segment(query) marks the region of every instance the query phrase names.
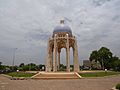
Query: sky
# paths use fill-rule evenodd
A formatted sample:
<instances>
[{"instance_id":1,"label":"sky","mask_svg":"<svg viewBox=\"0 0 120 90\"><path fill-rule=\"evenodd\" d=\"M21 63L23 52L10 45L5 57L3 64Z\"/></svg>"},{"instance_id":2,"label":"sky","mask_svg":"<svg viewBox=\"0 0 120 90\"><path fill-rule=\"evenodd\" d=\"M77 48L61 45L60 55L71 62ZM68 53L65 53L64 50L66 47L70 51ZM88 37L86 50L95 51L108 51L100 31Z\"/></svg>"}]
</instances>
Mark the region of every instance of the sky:
<instances>
[{"instance_id":1,"label":"sky","mask_svg":"<svg viewBox=\"0 0 120 90\"><path fill-rule=\"evenodd\" d=\"M1 62L6 65L12 65L13 57L15 51L15 64L18 65L21 63L29 63L44 64L45 62L46 57L47 53L47 45L48 39L52 34L54 29L58 24L59 26L59 20L64 17L65 21L65 25L66 24L71 27L73 35L76 36L77 40L78 47L79 61L80 65L82 62L82 60L88 60L90 54L93 50L97 50L101 47L106 47L110 49L113 53L115 55L119 57L120 57L120 0L0 0L0 62ZM65 64L65 54L64 49L62 49L61 56L61 62ZM71 50L71 56L70 56L72 59L72 52ZM71 58L71 63L73 62Z\"/></svg>"}]
</instances>

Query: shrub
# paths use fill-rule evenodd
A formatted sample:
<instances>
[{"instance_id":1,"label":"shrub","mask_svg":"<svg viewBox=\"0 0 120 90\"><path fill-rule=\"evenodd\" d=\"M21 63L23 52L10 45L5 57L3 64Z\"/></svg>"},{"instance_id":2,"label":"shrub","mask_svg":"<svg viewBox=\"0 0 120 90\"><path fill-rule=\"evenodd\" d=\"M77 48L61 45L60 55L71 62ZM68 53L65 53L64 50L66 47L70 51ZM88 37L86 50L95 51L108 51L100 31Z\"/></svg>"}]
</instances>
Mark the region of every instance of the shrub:
<instances>
[{"instance_id":1,"label":"shrub","mask_svg":"<svg viewBox=\"0 0 120 90\"><path fill-rule=\"evenodd\" d=\"M116 85L116 89L120 90L120 83Z\"/></svg>"}]
</instances>

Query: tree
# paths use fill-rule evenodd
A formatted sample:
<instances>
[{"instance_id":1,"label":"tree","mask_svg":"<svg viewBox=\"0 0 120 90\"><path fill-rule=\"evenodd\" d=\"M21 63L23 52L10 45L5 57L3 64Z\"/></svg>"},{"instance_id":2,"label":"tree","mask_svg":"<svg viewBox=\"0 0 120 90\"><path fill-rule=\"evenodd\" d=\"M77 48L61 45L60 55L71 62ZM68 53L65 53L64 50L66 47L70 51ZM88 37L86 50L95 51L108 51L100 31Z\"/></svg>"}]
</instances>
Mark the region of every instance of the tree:
<instances>
[{"instance_id":1,"label":"tree","mask_svg":"<svg viewBox=\"0 0 120 90\"><path fill-rule=\"evenodd\" d=\"M99 61L99 54L97 50L96 50L92 51L92 53L90 55L90 59L89 57L91 64L91 69L100 69L101 67L101 65Z\"/></svg>"},{"instance_id":2,"label":"tree","mask_svg":"<svg viewBox=\"0 0 120 90\"><path fill-rule=\"evenodd\" d=\"M94 61L98 61L98 52L99 51L95 50L91 52L93 53L90 54L90 59L89 57L90 61L96 60Z\"/></svg>"},{"instance_id":3,"label":"tree","mask_svg":"<svg viewBox=\"0 0 120 90\"><path fill-rule=\"evenodd\" d=\"M2 64L2 62L0 62L0 67Z\"/></svg>"},{"instance_id":4,"label":"tree","mask_svg":"<svg viewBox=\"0 0 120 90\"><path fill-rule=\"evenodd\" d=\"M114 70L116 71L120 71L120 60L116 60L115 62L114 60Z\"/></svg>"},{"instance_id":5,"label":"tree","mask_svg":"<svg viewBox=\"0 0 120 90\"><path fill-rule=\"evenodd\" d=\"M21 67L22 67L26 64L22 63L18 66Z\"/></svg>"},{"instance_id":6,"label":"tree","mask_svg":"<svg viewBox=\"0 0 120 90\"><path fill-rule=\"evenodd\" d=\"M29 66L28 65L24 65L22 68L22 70L27 71L29 70Z\"/></svg>"},{"instance_id":7,"label":"tree","mask_svg":"<svg viewBox=\"0 0 120 90\"><path fill-rule=\"evenodd\" d=\"M111 68L112 68L116 71L120 71L120 59L118 57L114 56L113 58L112 56L112 62L110 64Z\"/></svg>"},{"instance_id":8,"label":"tree","mask_svg":"<svg viewBox=\"0 0 120 90\"><path fill-rule=\"evenodd\" d=\"M112 57L112 53L109 49L105 47L101 47L98 51L98 59L102 67L102 69L108 68L109 70L109 64L111 61Z\"/></svg>"},{"instance_id":9,"label":"tree","mask_svg":"<svg viewBox=\"0 0 120 90\"><path fill-rule=\"evenodd\" d=\"M110 59L112 60L109 62L109 67L115 70L116 68L116 64L115 66L117 60L118 62L119 58L115 56L114 56Z\"/></svg>"},{"instance_id":10,"label":"tree","mask_svg":"<svg viewBox=\"0 0 120 90\"><path fill-rule=\"evenodd\" d=\"M45 65L43 65L41 64L37 66L37 70L38 70L42 71L43 70L43 66L45 70Z\"/></svg>"},{"instance_id":11,"label":"tree","mask_svg":"<svg viewBox=\"0 0 120 90\"><path fill-rule=\"evenodd\" d=\"M36 70L36 64L32 63L31 63L27 65L29 66L29 70Z\"/></svg>"},{"instance_id":12,"label":"tree","mask_svg":"<svg viewBox=\"0 0 120 90\"><path fill-rule=\"evenodd\" d=\"M60 71L65 71L66 67L65 65L61 64L60 65Z\"/></svg>"},{"instance_id":13,"label":"tree","mask_svg":"<svg viewBox=\"0 0 120 90\"><path fill-rule=\"evenodd\" d=\"M3 69L2 62L0 62L0 70L2 70Z\"/></svg>"},{"instance_id":14,"label":"tree","mask_svg":"<svg viewBox=\"0 0 120 90\"><path fill-rule=\"evenodd\" d=\"M90 61L91 61L95 60L96 62L99 61L101 66L104 71L105 68L109 69L110 67L110 65L109 65L112 60L112 55L113 55L111 51L107 48L105 47L101 47L98 51L96 50L92 51L91 55L90 53L90 59L89 57Z\"/></svg>"}]
</instances>

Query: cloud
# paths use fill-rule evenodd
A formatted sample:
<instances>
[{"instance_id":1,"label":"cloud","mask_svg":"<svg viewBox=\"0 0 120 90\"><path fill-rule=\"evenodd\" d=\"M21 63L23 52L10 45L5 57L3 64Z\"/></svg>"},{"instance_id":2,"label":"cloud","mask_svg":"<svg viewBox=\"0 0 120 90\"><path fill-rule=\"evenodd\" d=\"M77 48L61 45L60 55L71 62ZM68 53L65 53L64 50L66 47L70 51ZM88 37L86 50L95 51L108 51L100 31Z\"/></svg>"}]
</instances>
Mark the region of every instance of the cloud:
<instances>
[{"instance_id":1,"label":"cloud","mask_svg":"<svg viewBox=\"0 0 120 90\"><path fill-rule=\"evenodd\" d=\"M59 25L59 21L61 17L65 17L66 21L66 24L70 26L74 35L77 37L78 42L79 54L79 60L88 59L89 55L92 50L98 49L102 46L105 46L111 49L114 54L120 57L120 51L119 53L120 45L120 40L119 36L120 32L120 1L118 0L65 0L33 0L0 0L0 57L5 59L1 59L2 62L6 64L11 64L12 58L12 52L14 48L19 48L16 52L16 64L18 64L22 62L24 62L28 63L32 57L31 62L40 63L44 63L45 59L47 44L47 40L52 34L53 30L55 26Z\"/></svg>"}]
</instances>

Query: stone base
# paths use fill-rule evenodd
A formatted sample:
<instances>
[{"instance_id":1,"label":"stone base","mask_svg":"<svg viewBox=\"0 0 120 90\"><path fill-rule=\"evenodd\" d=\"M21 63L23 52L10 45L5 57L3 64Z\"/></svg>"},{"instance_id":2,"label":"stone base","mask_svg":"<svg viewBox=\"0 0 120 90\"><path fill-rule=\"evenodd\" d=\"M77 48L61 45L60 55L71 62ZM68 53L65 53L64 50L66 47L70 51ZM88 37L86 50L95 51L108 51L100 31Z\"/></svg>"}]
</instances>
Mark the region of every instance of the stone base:
<instances>
[{"instance_id":1,"label":"stone base","mask_svg":"<svg viewBox=\"0 0 120 90\"><path fill-rule=\"evenodd\" d=\"M35 79L80 79L81 77L78 73L74 72L39 72L39 73L33 76L32 78Z\"/></svg>"}]
</instances>

